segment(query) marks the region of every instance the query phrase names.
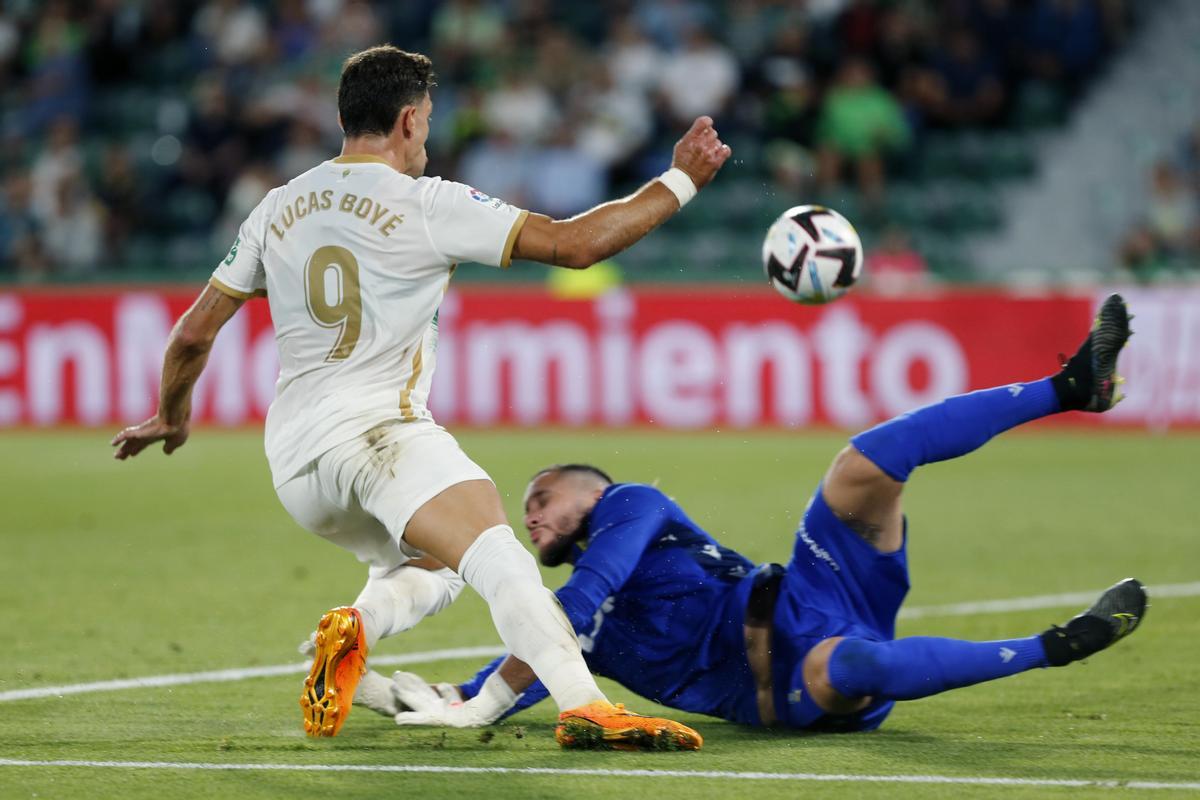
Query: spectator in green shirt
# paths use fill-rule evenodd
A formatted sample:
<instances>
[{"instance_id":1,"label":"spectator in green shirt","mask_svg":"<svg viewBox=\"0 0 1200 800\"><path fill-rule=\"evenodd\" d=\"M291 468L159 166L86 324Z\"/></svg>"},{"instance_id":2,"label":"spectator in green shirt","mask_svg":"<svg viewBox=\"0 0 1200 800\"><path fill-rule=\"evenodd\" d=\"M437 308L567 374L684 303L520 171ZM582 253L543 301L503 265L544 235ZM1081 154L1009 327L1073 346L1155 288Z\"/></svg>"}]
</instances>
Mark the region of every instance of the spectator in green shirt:
<instances>
[{"instance_id":1,"label":"spectator in green shirt","mask_svg":"<svg viewBox=\"0 0 1200 800\"><path fill-rule=\"evenodd\" d=\"M826 96L817 126L817 142L819 150L819 183L824 190L832 189L840 181L844 164L849 161L856 167L859 188L868 202L877 203L882 197L885 180L885 157L904 151L910 143L910 131L899 103L887 90L876 83L870 64L861 58L850 58L843 64Z\"/></svg>"}]
</instances>

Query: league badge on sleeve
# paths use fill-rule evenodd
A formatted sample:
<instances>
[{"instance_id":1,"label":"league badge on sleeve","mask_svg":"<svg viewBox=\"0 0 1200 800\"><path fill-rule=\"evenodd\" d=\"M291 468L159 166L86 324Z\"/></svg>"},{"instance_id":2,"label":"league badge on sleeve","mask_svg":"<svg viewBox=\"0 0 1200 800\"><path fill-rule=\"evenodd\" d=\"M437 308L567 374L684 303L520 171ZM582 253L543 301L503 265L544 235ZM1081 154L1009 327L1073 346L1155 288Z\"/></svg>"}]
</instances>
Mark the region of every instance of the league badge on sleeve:
<instances>
[{"instance_id":1,"label":"league badge on sleeve","mask_svg":"<svg viewBox=\"0 0 1200 800\"><path fill-rule=\"evenodd\" d=\"M492 197L473 187L467 187L468 194L471 199L489 206L498 210L507 205L502 199Z\"/></svg>"}]
</instances>

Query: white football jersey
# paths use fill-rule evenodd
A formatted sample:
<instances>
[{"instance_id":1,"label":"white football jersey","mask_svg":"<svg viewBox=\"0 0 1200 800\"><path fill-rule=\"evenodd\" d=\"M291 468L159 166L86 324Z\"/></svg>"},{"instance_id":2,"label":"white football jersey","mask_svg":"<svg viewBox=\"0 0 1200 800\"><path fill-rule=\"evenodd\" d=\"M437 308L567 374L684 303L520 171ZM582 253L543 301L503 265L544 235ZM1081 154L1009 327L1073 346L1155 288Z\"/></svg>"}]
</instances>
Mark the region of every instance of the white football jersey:
<instances>
[{"instance_id":1,"label":"white football jersey","mask_svg":"<svg viewBox=\"0 0 1200 800\"><path fill-rule=\"evenodd\" d=\"M266 293L275 329L281 370L267 418L264 443L275 486L281 486L324 452L389 419L431 419L426 403L435 364L437 311L456 263L464 260L507 268L515 239L528 213L457 182L405 176L374 156L343 156L323 163L269 193L244 222L228 256L216 268L210 282L225 293L241 299Z\"/></svg>"}]
</instances>

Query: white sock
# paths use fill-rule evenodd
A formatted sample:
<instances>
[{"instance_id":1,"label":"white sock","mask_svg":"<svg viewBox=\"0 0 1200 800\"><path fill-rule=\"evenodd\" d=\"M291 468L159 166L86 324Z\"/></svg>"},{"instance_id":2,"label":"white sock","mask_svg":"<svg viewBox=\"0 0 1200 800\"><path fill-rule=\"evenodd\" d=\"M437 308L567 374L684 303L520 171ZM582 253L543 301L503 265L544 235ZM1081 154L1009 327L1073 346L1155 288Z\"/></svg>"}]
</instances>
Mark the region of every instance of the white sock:
<instances>
[{"instance_id":1,"label":"white sock","mask_svg":"<svg viewBox=\"0 0 1200 800\"><path fill-rule=\"evenodd\" d=\"M509 652L529 665L550 693L561 710L571 709L605 698L583 660L575 634L554 594L544 587L534 557L520 545L508 524L486 529L465 552L460 562L459 573L488 603L496 628Z\"/></svg>"},{"instance_id":2,"label":"white sock","mask_svg":"<svg viewBox=\"0 0 1200 800\"><path fill-rule=\"evenodd\" d=\"M401 566L380 577L371 577L354 603L354 607L362 613L368 650L372 649L379 640L412 628L422 619L438 612L452 603L463 589L464 581L448 567L433 571L417 567Z\"/></svg>"}]
</instances>

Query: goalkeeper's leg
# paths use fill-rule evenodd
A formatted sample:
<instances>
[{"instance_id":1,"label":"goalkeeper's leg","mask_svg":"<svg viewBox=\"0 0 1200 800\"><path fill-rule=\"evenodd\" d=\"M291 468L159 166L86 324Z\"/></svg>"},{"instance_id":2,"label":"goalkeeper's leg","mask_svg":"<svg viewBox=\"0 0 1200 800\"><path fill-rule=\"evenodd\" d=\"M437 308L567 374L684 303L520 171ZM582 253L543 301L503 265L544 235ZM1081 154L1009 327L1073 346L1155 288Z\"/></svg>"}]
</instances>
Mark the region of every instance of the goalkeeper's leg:
<instances>
[{"instance_id":1,"label":"goalkeeper's leg","mask_svg":"<svg viewBox=\"0 0 1200 800\"><path fill-rule=\"evenodd\" d=\"M822 481L821 491L826 503L840 520L884 554L899 550L903 541L902 490L912 471L920 465L958 457L977 449L997 434L1014 426L1060 410L1049 379L1035 382L983 390L952 397L889 420L853 437L849 445L837 455Z\"/></svg>"},{"instance_id":2,"label":"goalkeeper's leg","mask_svg":"<svg viewBox=\"0 0 1200 800\"><path fill-rule=\"evenodd\" d=\"M1039 668L1063 666L1101 651L1133 632L1144 617L1148 599L1143 584L1131 577L1107 589L1093 606L1061 626L1053 626L1039 635L1016 639L978 642L932 637L911 637L888 641L875 641L854 637L832 637L816 645L805 657L803 672L807 691L817 706L828 713L843 714L861 710L873 700L911 700Z\"/></svg>"},{"instance_id":3,"label":"goalkeeper's leg","mask_svg":"<svg viewBox=\"0 0 1200 800\"><path fill-rule=\"evenodd\" d=\"M906 481L917 466L960 457L979 448L995 436L1021 424L1063 411L1074 410L1104 412L1120 401L1116 371L1117 356L1130 336L1129 316L1123 299L1114 293L1102 304L1093 326L1074 356L1053 376L1036 381L1006 385L951 397L898 416L852 437L850 445L839 454L821 484L825 501L838 517L882 552L895 552L901 545L904 532L899 498Z\"/></svg>"}]
</instances>

